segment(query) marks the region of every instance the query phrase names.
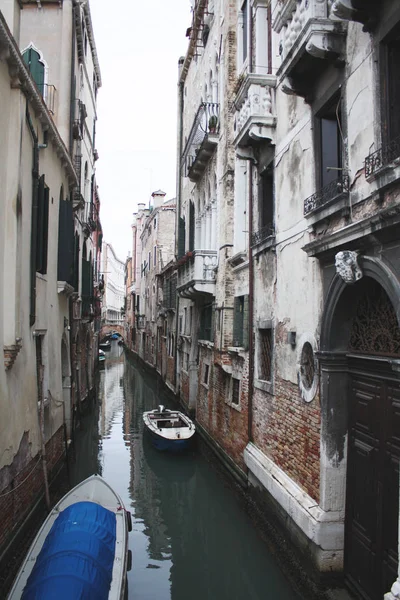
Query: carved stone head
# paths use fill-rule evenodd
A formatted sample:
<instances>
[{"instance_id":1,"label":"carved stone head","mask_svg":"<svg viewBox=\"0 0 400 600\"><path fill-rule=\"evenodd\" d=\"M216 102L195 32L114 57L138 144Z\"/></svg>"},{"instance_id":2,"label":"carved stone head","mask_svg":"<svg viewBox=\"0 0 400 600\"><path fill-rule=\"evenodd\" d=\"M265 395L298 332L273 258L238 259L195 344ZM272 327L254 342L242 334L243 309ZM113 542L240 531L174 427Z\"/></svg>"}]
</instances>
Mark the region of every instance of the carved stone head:
<instances>
[{"instance_id":1,"label":"carved stone head","mask_svg":"<svg viewBox=\"0 0 400 600\"><path fill-rule=\"evenodd\" d=\"M357 259L357 253L353 251L344 250L337 253L335 257L335 264L336 270L340 277L348 284L353 283L357 281L362 278L363 274L358 264Z\"/></svg>"}]
</instances>

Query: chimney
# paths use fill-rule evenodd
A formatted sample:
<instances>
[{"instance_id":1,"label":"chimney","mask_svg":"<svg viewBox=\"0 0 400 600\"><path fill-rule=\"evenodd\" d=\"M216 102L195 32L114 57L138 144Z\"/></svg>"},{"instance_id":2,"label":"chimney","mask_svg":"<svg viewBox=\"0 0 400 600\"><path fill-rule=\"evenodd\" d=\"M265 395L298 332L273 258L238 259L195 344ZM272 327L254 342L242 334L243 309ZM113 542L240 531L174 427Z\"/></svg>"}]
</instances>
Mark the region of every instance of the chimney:
<instances>
[{"instance_id":1,"label":"chimney","mask_svg":"<svg viewBox=\"0 0 400 600\"><path fill-rule=\"evenodd\" d=\"M165 199L166 193L161 190L157 190L159 191L156 191L151 194L152 198L152 205L154 209L155 209L159 207L163 204Z\"/></svg>"}]
</instances>

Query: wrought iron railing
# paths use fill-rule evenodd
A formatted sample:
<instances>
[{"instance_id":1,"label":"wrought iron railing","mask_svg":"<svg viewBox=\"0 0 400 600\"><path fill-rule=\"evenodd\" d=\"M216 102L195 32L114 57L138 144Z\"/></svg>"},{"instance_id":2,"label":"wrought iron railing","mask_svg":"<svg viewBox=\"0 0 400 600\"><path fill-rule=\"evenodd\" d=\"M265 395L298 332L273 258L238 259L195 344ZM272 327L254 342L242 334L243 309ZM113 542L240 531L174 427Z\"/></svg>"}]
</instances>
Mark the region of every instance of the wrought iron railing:
<instances>
[{"instance_id":1,"label":"wrought iron railing","mask_svg":"<svg viewBox=\"0 0 400 600\"><path fill-rule=\"evenodd\" d=\"M342 174L342 175L325 186L309 197L304 202L304 216L315 210L329 203L339 196L344 193L348 193L349 189L349 179L348 175Z\"/></svg>"},{"instance_id":2,"label":"wrought iron railing","mask_svg":"<svg viewBox=\"0 0 400 600\"><path fill-rule=\"evenodd\" d=\"M388 165L400 157L400 136L399 136L366 157L365 162L365 173L366 177L373 175L383 167Z\"/></svg>"},{"instance_id":3,"label":"wrought iron railing","mask_svg":"<svg viewBox=\"0 0 400 600\"><path fill-rule=\"evenodd\" d=\"M198 153L206 136L216 134L219 132L219 103L202 102L200 105L196 113L190 133L182 155L182 164L185 164L187 172L189 170L195 161Z\"/></svg>"},{"instance_id":4,"label":"wrought iron railing","mask_svg":"<svg viewBox=\"0 0 400 600\"><path fill-rule=\"evenodd\" d=\"M274 235L276 233L272 224L268 224L252 234L251 242L252 246L254 246L260 243L266 239Z\"/></svg>"}]
</instances>

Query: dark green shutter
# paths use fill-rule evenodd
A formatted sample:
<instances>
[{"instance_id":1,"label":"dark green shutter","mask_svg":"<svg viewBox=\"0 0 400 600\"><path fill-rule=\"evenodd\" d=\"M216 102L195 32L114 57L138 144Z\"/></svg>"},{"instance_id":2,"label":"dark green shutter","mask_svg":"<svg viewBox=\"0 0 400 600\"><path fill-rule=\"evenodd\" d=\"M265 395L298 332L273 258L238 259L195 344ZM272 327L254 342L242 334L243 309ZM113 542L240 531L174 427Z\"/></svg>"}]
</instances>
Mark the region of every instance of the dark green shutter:
<instances>
[{"instance_id":1,"label":"dark green shutter","mask_svg":"<svg viewBox=\"0 0 400 600\"><path fill-rule=\"evenodd\" d=\"M46 211L45 177L42 175L39 180L38 193L37 226L36 249L36 271L43 274L46 272L44 262L45 243L45 233ZM47 226L48 224L48 206L47 208ZM47 203L48 201L48 194L47 196Z\"/></svg>"},{"instance_id":2,"label":"dark green shutter","mask_svg":"<svg viewBox=\"0 0 400 600\"><path fill-rule=\"evenodd\" d=\"M195 220L194 203L190 201L189 206L189 251L193 251L194 249L195 235Z\"/></svg>"},{"instance_id":3,"label":"dark green shutter","mask_svg":"<svg viewBox=\"0 0 400 600\"><path fill-rule=\"evenodd\" d=\"M31 48L24 53L23 58L31 74L32 78L35 82L41 94L43 95L44 89L44 64L40 61L40 57L38 53L33 49Z\"/></svg>"},{"instance_id":4,"label":"dark green shutter","mask_svg":"<svg viewBox=\"0 0 400 600\"><path fill-rule=\"evenodd\" d=\"M72 202L61 200L59 208L59 224L58 247L58 281L65 281L73 286L74 282L73 274L74 268L74 228Z\"/></svg>"},{"instance_id":5,"label":"dark green shutter","mask_svg":"<svg viewBox=\"0 0 400 600\"><path fill-rule=\"evenodd\" d=\"M242 344L246 351L249 345L249 296L245 295L243 299L243 319L242 324L243 322L242 331L243 331L242 336Z\"/></svg>"},{"instance_id":6,"label":"dark green shutter","mask_svg":"<svg viewBox=\"0 0 400 600\"><path fill-rule=\"evenodd\" d=\"M184 256L185 252L185 221L186 220L181 217L179 219L178 244L178 258L180 258Z\"/></svg>"}]
</instances>

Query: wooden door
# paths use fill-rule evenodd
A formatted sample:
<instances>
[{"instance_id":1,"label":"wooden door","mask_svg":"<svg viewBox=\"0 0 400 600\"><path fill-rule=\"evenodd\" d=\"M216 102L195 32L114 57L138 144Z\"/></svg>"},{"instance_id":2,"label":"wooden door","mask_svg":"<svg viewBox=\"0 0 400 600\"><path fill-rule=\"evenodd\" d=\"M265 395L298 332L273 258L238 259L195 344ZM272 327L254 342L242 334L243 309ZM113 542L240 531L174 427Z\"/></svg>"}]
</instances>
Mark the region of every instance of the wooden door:
<instances>
[{"instance_id":1,"label":"wooden door","mask_svg":"<svg viewBox=\"0 0 400 600\"><path fill-rule=\"evenodd\" d=\"M350 415L347 486L345 552L345 573L348 584L356 590L362 598L370 600L381 600L385 592L389 591L393 583L397 578L398 556L399 496L400 418L400 383L378 376L352 373L350 381ZM366 371L371 371L371 360Z\"/></svg>"}]
</instances>

